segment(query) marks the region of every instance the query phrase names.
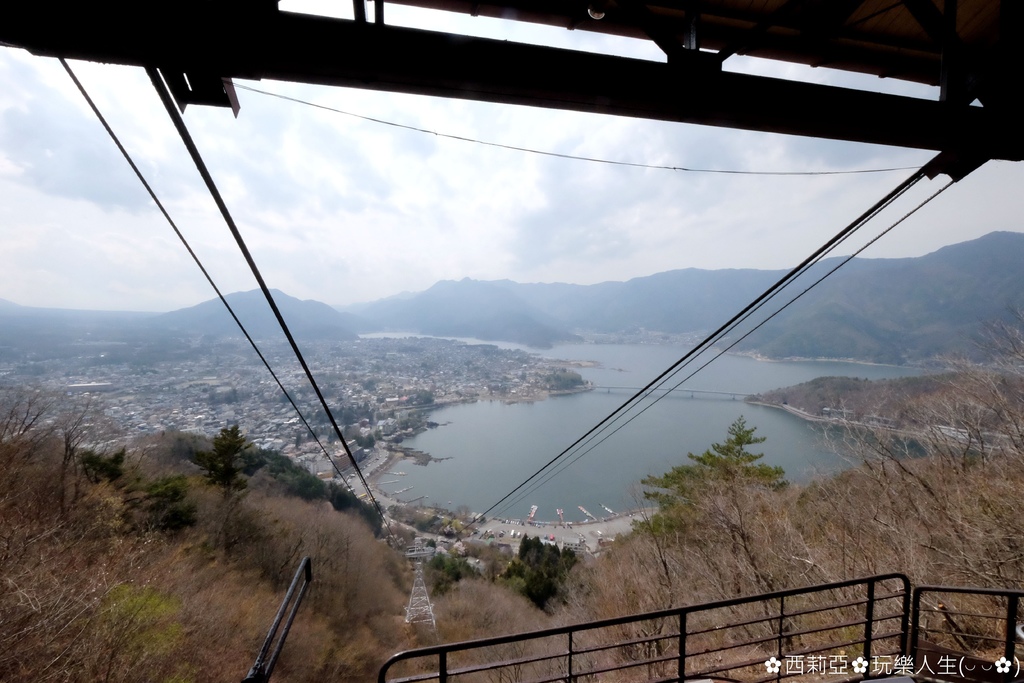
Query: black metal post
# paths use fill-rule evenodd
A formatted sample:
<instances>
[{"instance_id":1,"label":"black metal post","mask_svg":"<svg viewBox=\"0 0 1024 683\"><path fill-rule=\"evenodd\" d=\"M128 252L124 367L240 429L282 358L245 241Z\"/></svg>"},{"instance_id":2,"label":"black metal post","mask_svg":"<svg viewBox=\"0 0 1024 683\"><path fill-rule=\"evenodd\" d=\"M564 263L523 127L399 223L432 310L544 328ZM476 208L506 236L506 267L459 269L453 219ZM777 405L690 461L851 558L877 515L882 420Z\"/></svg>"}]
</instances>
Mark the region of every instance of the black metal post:
<instances>
[{"instance_id":1,"label":"black metal post","mask_svg":"<svg viewBox=\"0 0 1024 683\"><path fill-rule=\"evenodd\" d=\"M682 611L679 616L679 632L678 655L678 680L682 683L685 679L686 640L687 630L687 611Z\"/></svg>"},{"instance_id":2,"label":"black metal post","mask_svg":"<svg viewBox=\"0 0 1024 683\"><path fill-rule=\"evenodd\" d=\"M1017 618L1019 602L1019 596L1015 594L1010 594L1008 600L1006 618L1006 636L1004 652L1004 656L1011 665L1010 669L1003 676L1004 683L1007 683L1013 679L1016 673L1012 670L1015 663L1016 622Z\"/></svg>"},{"instance_id":3,"label":"black metal post","mask_svg":"<svg viewBox=\"0 0 1024 683\"><path fill-rule=\"evenodd\" d=\"M919 628L920 610L920 602L921 588L919 587L914 589L913 593L912 610L912 616L910 636L910 642L904 646L904 653L911 655L911 661L916 664L917 645ZM906 634L906 628L904 628L904 634Z\"/></svg>"},{"instance_id":4,"label":"black metal post","mask_svg":"<svg viewBox=\"0 0 1024 683\"><path fill-rule=\"evenodd\" d=\"M909 580L904 576L900 576L903 592L900 640L900 653L905 655L909 654L908 649L908 635L910 606L911 590Z\"/></svg>"},{"instance_id":5,"label":"black metal post","mask_svg":"<svg viewBox=\"0 0 1024 683\"><path fill-rule=\"evenodd\" d=\"M568 663L568 683L573 683L573 633L571 630L568 634Z\"/></svg>"},{"instance_id":6,"label":"black metal post","mask_svg":"<svg viewBox=\"0 0 1024 683\"><path fill-rule=\"evenodd\" d=\"M867 585L867 597L866 612L865 637L863 656L869 665L865 673L865 678L871 678L871 670L870 666L871 660L871 650L873 631L874 608L875 592L875 581L869 581Z\"/></svg>"},{"instance_id":7,"label":"black metal post","mask_svg":"<svg viewBox=\"0 0 1024 683\"><path fill-rule=\"evenodd\" d=\"M783 653L783 640L785 596L779 598L779 617L778 626L777 649L776 655L780 662L785 660ZM781 681L781 666L776 673L776 681Z\"/></svg>"}]
</instances>

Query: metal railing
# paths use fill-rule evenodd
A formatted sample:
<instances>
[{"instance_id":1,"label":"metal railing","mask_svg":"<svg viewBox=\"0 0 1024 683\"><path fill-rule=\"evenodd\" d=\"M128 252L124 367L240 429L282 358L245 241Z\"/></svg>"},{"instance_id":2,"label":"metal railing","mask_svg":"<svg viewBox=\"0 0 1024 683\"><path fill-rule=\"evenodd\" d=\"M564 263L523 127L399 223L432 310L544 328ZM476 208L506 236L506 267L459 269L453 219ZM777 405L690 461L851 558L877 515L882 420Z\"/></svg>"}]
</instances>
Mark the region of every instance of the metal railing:
<instances>
[{"instance_id":1,"label":"metal railing","mask_svg":"<svg viewBox=\"0 0 1024 683\"><path fill-rule=\"evenodd\" d=\"M659 683L704 679L749 683L813 683L824 679L836 683L903 675L926 681L968 683L1010 683L1024 680L1020 648L1024 647L1024 590L923 586L911 591L908 578L901 574L889 574L696 605L519 634L416 649L393 655L379 671L379 683L509 681L536 683L644 680ZM268 683L312 577L310 557L301 561L255 662L242 683Z\"/></svg>"},{"instance_id":2,"label":"metal railing","mask_svg":"<svg viewBox=\"0 0 1024 683\"><path fill-rule=\"evenodd\" d=\"M906 653L911 591L908 578L899 573L872 577L715 602L514 635L416 649L393 655L380 670L378 683L509 681L536 683L621 680L676 681L710 678L751 683L818 681L827 676L830 683L839 683L873 677L870 662Z\"/></svg>"},{"instance_id":3,"label":"metal railing","mask_svg":"<svg viewBox=\"0 0 1024 683\"><path fill-rule=\"evenodd\" d=\"M308 556L302 559L262 646L251 669L241 683L265 683L269 681L304 596L312 580L311 561ZM284 627L279 636L277 633L285 616L286 609L288 612ZM278 636L276 644L268 660L267 657L276 636ZM290 603L291 609L287 610Z\"/></svg>"},{"instance_id":4,"label":"metal railing","mask_svg":"<svg viewBox=\"0 0 1024 683\"><path fill-rule=\"evenodd\" d=\"M912 628L910 642L916 678L940 681L971 681L979 683L1006 683L1021 679L1021 642L1024 638L1023 616L1024 590L923 586L913 590L912 609Z\"/></svg>"}]
</instances>

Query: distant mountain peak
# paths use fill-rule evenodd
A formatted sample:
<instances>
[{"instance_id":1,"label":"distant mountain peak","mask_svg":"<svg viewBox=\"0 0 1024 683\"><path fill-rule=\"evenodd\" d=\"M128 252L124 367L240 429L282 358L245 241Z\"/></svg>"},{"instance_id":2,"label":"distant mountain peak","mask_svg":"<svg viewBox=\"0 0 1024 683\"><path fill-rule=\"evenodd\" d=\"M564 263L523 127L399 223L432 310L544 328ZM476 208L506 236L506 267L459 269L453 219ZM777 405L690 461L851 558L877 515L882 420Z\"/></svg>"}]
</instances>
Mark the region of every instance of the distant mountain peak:
<instances>
[{"instance_id":1,"label":"distant mountain peak","mask_svg":"<svg viewBox=\"0 0 1024 683\"><path fill-rule=\"evenodd\" d=\"M272 296L291 332L297 337L321 339L351 339L356 337L353 327L351 315L341 313L324 303L313 300L300 300L277 289L270 289ZM196 334L206 334L220 336L231 336L242 334L219 298L208 300L196 305L156 316L153 320L153 325ZM228 294L224 297L251 336L255 338L271 338L284 336L279 324L262 291L257 289Z\"/></svg>"}]
</instances>

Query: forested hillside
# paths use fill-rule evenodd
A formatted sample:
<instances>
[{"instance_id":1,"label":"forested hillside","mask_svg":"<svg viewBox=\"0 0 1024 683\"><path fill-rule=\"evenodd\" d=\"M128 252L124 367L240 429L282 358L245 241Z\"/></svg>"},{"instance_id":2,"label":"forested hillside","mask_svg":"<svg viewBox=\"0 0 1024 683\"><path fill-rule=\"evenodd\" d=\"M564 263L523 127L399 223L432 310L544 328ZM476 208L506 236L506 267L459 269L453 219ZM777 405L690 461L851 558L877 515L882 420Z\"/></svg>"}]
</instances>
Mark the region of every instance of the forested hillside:
<instances>
[{"instance_id":1,"label":"forested hillside","mask_svg":"<svg viewBox=\"0 0 1024 683\"><path fill-rule=\"evenodd\" d=\"M404 608L412 578L408 562L376 535L351 494L322 484L274 453L250 448L239 430L225 427L213 440L172 433L140 441L111 440L87 405L25 389L4 390L0 404L0 681L237 681L249 667L300 557L313 557L314 582L274 676L274 681L368 681L390 653L411 647L542 628L550 624L583 621L894 571L921 583L1007 587L1024 582L1024 522L1017 503L1024 484L1024 343L1019 329L1004 328L1001 355L984 365L963 364L924 390L892 399L910 428L897 431L853 425L825 432L849 459L849 470L805 485L788 484L784 471L760 463L758 426L740 420L703 454L682 454L671 471L644 479L645 502L658 504L601 556L578 559L533 539L523 541L514 557L483 544L439 558L427 569L438 633L404 623ZM440 520L452 535L462 533L451 521ZM412 532L397 525L397 534L407 542Z\"/></svg>"},{"instance_id":2,"label":"forested hillside","mask_svg":"<svg viewBox=\"0 0 1024 683\"><path fill-rule=\"evenodd\" d=\"M896 427L914 427L911 406L946 393L959 379L953 372L931 375L871 381L852 377L822 377L797 385L778 389L748 397L748 401L792 409L810 416L858 422L871 422Z\"/></svg>"},{"instance_id":3,"label":"forested hillside","mask_svg":"<svg viewBox=\"0 0 1024 683\"><path fill-rule=\"evenodd\" d=\"M38 393L15 390L0 393L0 680L10 683L48 681L239 681L248 671L302 555L312 556L316 576L274 677L275 681L368 680L387 653L417 642L401 618L408 582L404 561L377 539L361 516L336 511L323 491L301 498L290 494L309 490L305 472L282 467L267 454L253 453L238 465L252 474L211 475L218 468L192 466L191 459L217 451L209 442L184 435L168 435L122 449L88 448L97 420L85 406Z\"/></svg>"}]
</instances>

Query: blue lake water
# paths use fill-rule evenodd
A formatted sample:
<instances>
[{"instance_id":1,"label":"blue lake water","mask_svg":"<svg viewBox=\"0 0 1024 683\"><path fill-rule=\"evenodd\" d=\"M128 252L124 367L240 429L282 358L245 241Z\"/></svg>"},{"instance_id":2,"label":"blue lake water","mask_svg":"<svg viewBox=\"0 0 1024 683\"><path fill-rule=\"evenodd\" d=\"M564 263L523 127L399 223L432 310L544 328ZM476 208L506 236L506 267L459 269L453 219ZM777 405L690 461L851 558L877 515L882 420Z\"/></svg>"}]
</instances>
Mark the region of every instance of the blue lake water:
<instances>
[{"instance_id":1,"label":"blue lake water","mask_svg":"<svg viewBox=\"0 0 1024 683\"><path fill-rule=\"evenodd\" d=\"M757 448L766 464L783 466L791 481L802 481L844 467L844 460L824 447L820 428L780 410L748 404L728 396L676 392L649 407L612 434L617 424L596 438L587 452L567 458L537 484L525 488L490 514L494 516L526 518L532 505L538 505L537 519L555 520L557 508L563 508L566 520L583 520L579 505L598 517L605 515L604 506L616 511L639 506L639 482L644 476L662 473L686 460L687 452L700 453L727 438L727 429L740 414L768 440ZM462 504L477 512L485 511L623 403L633 392L623 389L602 389L530 403L477 402L434 410L430 419L442 424L403 443L445 460L422 467L406 461L399 468L407 474L397 483L381 486L386 492L412 486L402 499L428 496L424 503L454 509ZM917 369L826 361L772 362L725 354L683 384L683 388L748 394L796 384L821 376L848 376L877 379L920 374ZM685 347L666 345L602 345L580 344L558 346L541 354L556 359L596 361L600 367L578 369L585 378L600 386L641 388L687 352Z\"/></svg>"}]
</instances>

